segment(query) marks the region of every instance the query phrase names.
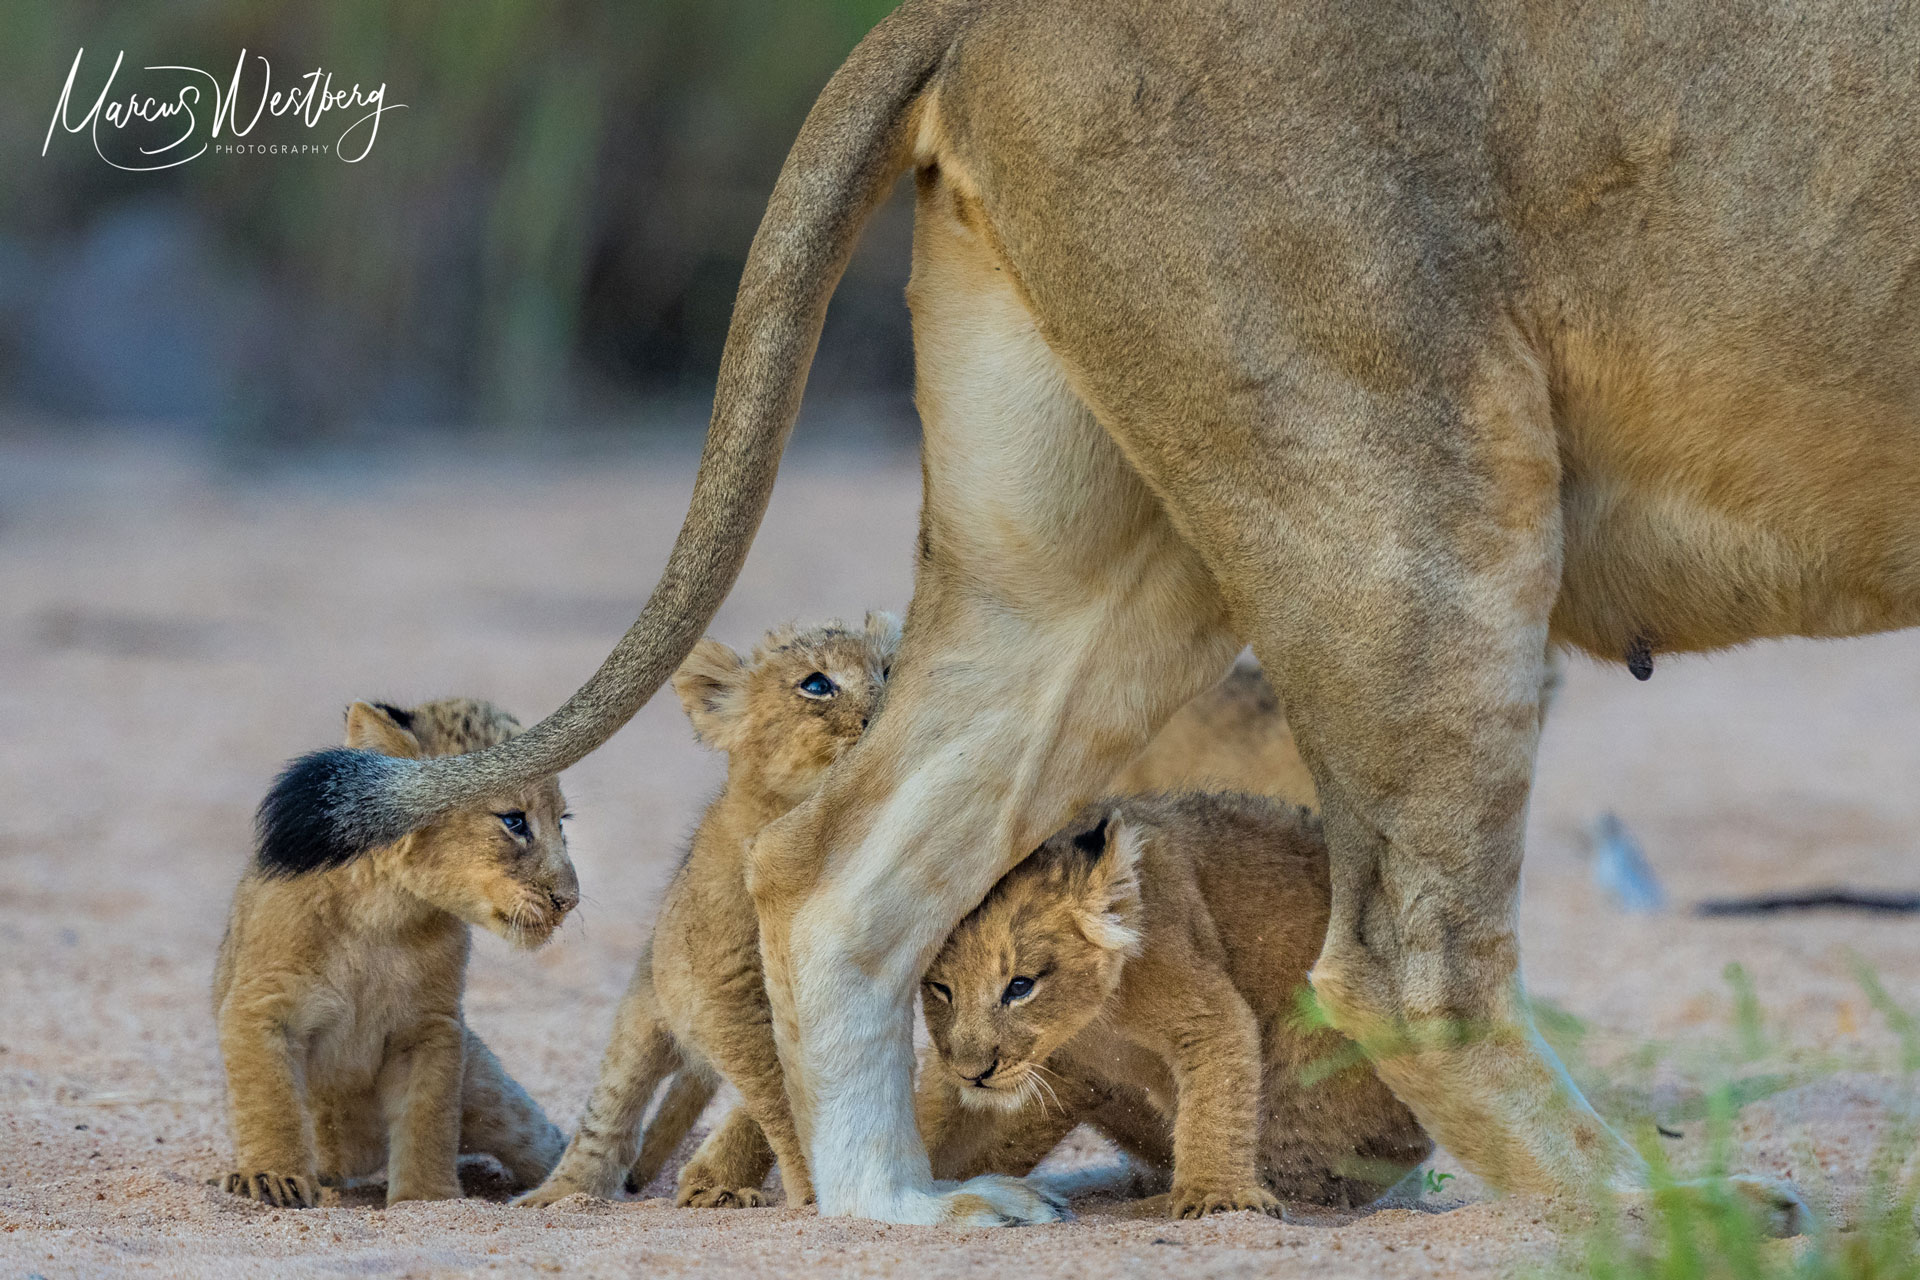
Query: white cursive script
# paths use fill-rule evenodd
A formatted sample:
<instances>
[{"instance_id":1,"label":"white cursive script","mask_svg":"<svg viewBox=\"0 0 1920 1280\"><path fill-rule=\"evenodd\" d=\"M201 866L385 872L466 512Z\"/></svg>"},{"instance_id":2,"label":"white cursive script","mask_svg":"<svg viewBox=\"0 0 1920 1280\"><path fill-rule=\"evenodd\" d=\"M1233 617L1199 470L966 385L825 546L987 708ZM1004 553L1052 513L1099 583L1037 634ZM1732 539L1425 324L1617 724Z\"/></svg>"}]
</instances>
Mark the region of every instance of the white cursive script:
<instances>
[{"instance_id":1,"label":"white cursive script","mask_svg":"<svg viewBox=\"0 0 1920 1280\"><path fill-rule=\"evenodd\" d=\"M55 130L89 134L96 154L109 165L126 171L149 171L175 167L204 155L224 128L233 138L247 137L264 116L289 117L313 130L331 113L361 111L329 146L304 144L219 147L219 152L331 153L345 163L358 163L372 151L383 114L407 105L386 102L386 84L365 91L357 81L350 89L334 90L332 73L317 67L281 89L274 90L271 65L265 56L255 55L261 66L257 100L243 128L240 122L248 58L243 48L225 92L213 74L198 68L169 65L147 66L148 73L172 73L191 78L162 95L137 89L114 98L114 85L125 59L121 50L90 109L75 121L70 108L84 56L84 46L77 53L57 103L41 152L46 157ZM101 124L118 131L137 125L149 126L152 144L113 149L125 159L142 158L126 164L109 156L101 143ZM211 98L210 124L203 135L199 110ZM197 149L181 154L170 154L198 143Z\"/></svg>"}]
</instances>

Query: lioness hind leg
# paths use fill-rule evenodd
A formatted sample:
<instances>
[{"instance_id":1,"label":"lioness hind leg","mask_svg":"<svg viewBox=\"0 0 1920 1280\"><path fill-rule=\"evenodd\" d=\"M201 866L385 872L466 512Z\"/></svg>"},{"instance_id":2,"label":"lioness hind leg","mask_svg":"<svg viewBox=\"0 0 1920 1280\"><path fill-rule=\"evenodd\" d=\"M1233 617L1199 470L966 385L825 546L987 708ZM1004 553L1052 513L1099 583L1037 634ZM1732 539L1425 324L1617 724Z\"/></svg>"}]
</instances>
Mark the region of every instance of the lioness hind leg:
<instances>
[{"instance_id":1,"label":"lioness hind leg","mask_svg":"<svg viewBox=\"0 0 1920 1280\"><path fill-rule=\"evenodd\" d=\"M1002 1177L937 1189L913 1120L910 996L934 949L1002 873L1094 794L1174 710L1224 671L1238 647L1208 574L1075 393L976 225L954 214L941 178L923 177L912 286L926 483L917 584L884 710L811 799L758 836L749 863L780 1056L822 1214L857 1214L901 1222L995 1225L1053 1219L1059 1211L1031 1188Z\"/></svg>"},{"instance_id":2,"label":"lioness hind leg","mask_svg":"<svg viewBox=\"0 0 1920 1280\"><path fill-rule=\"evenodd\" d=\"M1300 356L1283 418L1213 423L1212 449L1150 450L1116 428L1208 557L1261 662L1285 695L1288 717L1315 778L1332 857L1332 916L1312 982L1337 1024L1373 1056L1380 1074L1443 1146L1501 1188L1574 1192L1641 1176L1639 1159L1593 1112L1535 1032L1521 990L1515 912L1550 615L1559 587L1558 454L1543 373L1512 329L1494 329L1470 356L1453 346L1445 364L1406 375L1392 393ZM1404 347L1413 359L1437 346L1429 336L1408 332ZM1376 322L1419 321L1383 302Z\"/></svg>"},{"instance_id":3,"label":"lioness hind leg","mask_svg":"<svg viewBox=\"0 0 1920 1280\"><path fill-rule=\"evenodd\" d=\"M462 1082L460 1148L463 1152L482 1152L494 1156L509 1173L516 1190L535 1186L552 1171L567 1146L566 1137L521 1086L506 1073L491 1050L469 1029L466 1035L464 1078Z\"/></svg>"}]
</instances>

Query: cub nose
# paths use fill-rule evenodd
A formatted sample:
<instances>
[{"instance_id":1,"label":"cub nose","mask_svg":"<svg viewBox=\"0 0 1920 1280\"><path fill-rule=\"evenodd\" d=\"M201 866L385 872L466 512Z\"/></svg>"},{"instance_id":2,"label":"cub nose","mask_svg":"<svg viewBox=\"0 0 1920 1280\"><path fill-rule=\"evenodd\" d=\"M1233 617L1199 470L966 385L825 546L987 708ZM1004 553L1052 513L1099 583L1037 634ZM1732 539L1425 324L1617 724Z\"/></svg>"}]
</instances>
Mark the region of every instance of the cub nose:
<instances>
[{"instance_id":1,"label":"cub nose","mask_svg":"<svg viewBox=\"0 0 1920 1280\"><path fill-rule=\"evenodd\" d=\"M555 909L562 915L568 913L577 906L579 899L577 892L557 889L548 889L548 896Z\"/></svg>"}]
</instances>

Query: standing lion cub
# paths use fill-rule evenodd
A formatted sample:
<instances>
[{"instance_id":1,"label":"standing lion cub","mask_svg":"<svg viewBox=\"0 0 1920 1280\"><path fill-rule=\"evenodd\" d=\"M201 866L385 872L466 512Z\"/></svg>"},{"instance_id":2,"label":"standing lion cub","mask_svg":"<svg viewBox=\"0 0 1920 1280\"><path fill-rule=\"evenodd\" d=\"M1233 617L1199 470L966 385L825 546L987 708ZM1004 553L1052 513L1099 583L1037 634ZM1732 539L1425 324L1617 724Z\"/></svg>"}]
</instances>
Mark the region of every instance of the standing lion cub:
<instances>
[{"instance_id":1,"label":"standing lion cub","mask_svg":"<svg viewBox=\"0 0 1920 1280\"><path fill-rule=\"evenodd\" d=\"M1343 1205L1366 1204L1426 1158L1433 1144L1410 1112L1366 1064L1304 1083L1316 1063L1338 1063L1349 1044L1335 1031L1296 1026L1296 1003L1327 928L1330 894L1327 848L1317 820L1306 811L1249 794L1197 792L1106 800L1051 839L1008 873L950 936L922 979L923 1006L935 1053L922 1070L916 1108L938 1178L1027 1173L1079 1122L1089 1123L1150 1164L1172 1167L1171 1217L1242 1209L1278 1212L1277 1198Z\"/></svg>"},{"instance_id":2,"label":"standing lion cub","mask_svg":"<svg viewBox=\"0 0 1920 1280\"><path fill-rule=\"evenodd\" d=\"M789 627L769 632L748 658L713 638L702 639L672 681L700 742L728 753L727 783L706 811L665 897L654 931L621 1004L595 1089L565 1156L546 1182L517 1202L540 1207L577 1192L607 1198L628 1178L641 1188L651 1181L714 1095L723 1076L744 1100L701 1147L680 1176L676 1202L683 1206L729 1207L765 1204L760 1187L777 1158L786 1192L794 1204L812 1197L806 1167L785 1094L762 976L757 916L745 882L745 851L750 838L812 793L832 763L857 740L878 707L899 639L899 622L889 614L871 612L860 630L833 623L802 630ZM672 1082L641 1144L640 1121L654 1091L671 1076Z\"/></svg>"},{"instance_id":3,"label":"standing lion cub","mask_svg":"<svg viewBox=\"0 0 1920 1280\"><path fill-rule=\"evenodd\" d=\"M579 899L562 829L565 803L556 780L549 778L449 817L341 865L296 872L253 864L240 880L217 963L213 993L230 1099L236 1166L216 1182L230 1192L286 1208L316 1205L319 1187L388 1169L387 1202L459 1197L456 1158L460 1151L491 1153L520 1187L537 1183L560 1157L565 1138L463 1022L462 1003L471 924L478 924L525 948L544 944ZM410 758L463 753L496 745L520 731L513 717L485 702L454 698L411 709L356 701L347 714L347 747Z\"/></svg>"}]
</instances>

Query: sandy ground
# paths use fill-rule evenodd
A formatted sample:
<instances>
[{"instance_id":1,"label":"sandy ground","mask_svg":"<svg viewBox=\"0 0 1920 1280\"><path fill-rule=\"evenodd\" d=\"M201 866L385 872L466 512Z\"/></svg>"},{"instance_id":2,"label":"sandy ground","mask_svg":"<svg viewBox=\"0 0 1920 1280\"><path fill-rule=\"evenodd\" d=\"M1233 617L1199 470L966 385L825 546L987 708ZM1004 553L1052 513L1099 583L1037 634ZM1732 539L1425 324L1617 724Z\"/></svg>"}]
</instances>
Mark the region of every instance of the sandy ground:
<instances>
[{"instance_id":1,"label":"sandy ground","mask_svg":"<svg viewBox=\"0 0 1920 1280\"><path fill-rule=\"evenodd\" d=\"M243 476L180 447L11 437L0 445L0 1270L12 1275L144 1272L235 1276L569 1271L576 1274L961 1275L1407 1276L1503 1273L1553 1256L1553 1206L1494 1198L1465 1176L1435 1194L1369 1213L1173 1224L1091 1202L1072 1226L958 1234L828 1219L798 1210L677 1211L661 1198L529 1212L486 1201L272 1212L206 1189L229 1149L207 987L230 887L247 855L250 811L280 760L334 739L348 698L482 694L533 717L554 706L600 660L660 567L689 489L690 459L591 451L555 460L502 449L461 459L429 451ZM1577 662L1547 738L1536 797L1523 922L1531 984L1617 1046L1656 1037L1688 1053L1730 1037L1729 960L1750 971L1778 1035L1801 1050L1884 1054L1891 1044L1848 974L1856 952L1910 1005L1920 990L1920 927L1831 913L1770 921L1621 916L1588 881L1582 831L1605 808L1629 821L1676 899L1831 883L1920 887L1920 634L1825 645L1774 644L1708 660L1663 661L1651 684ZM566 779L586 905L551 948L531 956L478 940L468 1014L511 1071L565 1124L584 1101L612 1011L680 843L721 773L665 698ZM745 575L714 630L739 643L777 621L905 604L918 487L913 458L869 451L795 456ZM1746 1108L1737 1139L1741 1166L1795 1176L1844 1214L1890 1115L1912 1100L1895 1076L1857 1071L1824 1077ZM1652 1082L1662 1106L1682 1115L1698 1082L1674 1069ZM1686 1124L1675 1158L1698 1158L1699 1124Z\"/></svg>"}]
</instances>

